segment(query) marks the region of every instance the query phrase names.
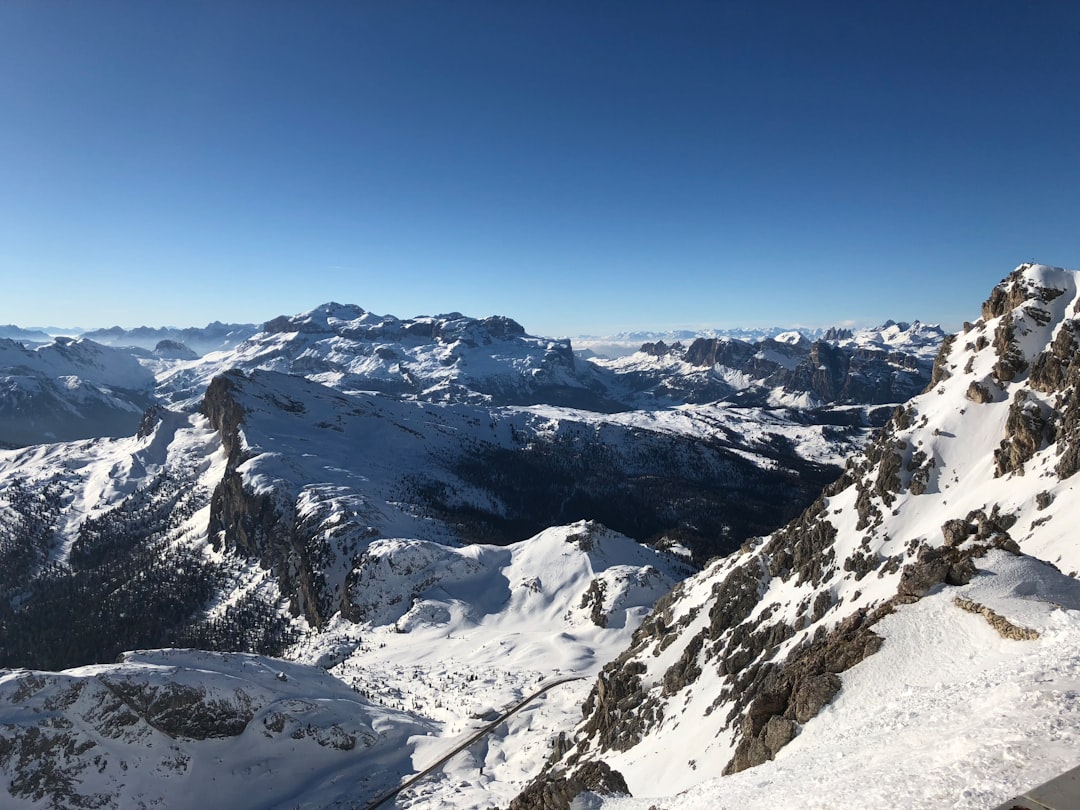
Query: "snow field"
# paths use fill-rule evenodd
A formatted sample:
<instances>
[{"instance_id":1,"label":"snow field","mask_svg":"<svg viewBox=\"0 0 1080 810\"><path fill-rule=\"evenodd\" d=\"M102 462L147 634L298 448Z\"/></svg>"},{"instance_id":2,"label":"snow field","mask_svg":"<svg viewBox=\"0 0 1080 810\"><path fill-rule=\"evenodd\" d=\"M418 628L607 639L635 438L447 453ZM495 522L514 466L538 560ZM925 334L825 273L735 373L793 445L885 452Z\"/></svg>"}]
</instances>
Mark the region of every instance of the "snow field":
<instances>
[{"instance_id":1,"label":"snow field","mask_svg":"<svg viewBox=\"0 0 1080 810\"><path fill-rule=\"evenodd\" d=\"M843 674L841 693L772 761L735 775L710 780L659 802L647 792L648 774L635 778L641 797L604 799L604 810L645 810L654 804L670 810L860 807L875 810L948 807L957 810L985 810L1080 763L1080 583L1037 560L994 552L980 563L980 575L967 586L942 589L882 620L875 628L886 640L881 650ZM992 608L1017 624L1038 630L1042 636L1033 642L1004 639L981 617L961 610L952 601L961 595ZM693 733L685 719L683 733Z\"/></svg>"}]
</instances>

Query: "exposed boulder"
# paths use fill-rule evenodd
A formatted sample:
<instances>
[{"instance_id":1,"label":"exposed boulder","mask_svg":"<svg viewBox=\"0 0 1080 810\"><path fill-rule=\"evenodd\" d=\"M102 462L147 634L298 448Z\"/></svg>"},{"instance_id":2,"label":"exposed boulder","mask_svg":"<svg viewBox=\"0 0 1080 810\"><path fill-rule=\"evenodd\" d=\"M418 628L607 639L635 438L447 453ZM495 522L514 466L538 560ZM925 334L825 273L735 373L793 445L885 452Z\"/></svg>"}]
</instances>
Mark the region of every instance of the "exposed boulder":
<instances>
[{"instance_id":1,"label":"exposed boulder","mask_svg":"<svg viewBox=\"0 0 1080 810\"><path fill-rule=\"evenodd\" d=\"M601 761L588 761L569 774L561 773L544 773L527 786L509 805L509 810L570 810L572 802L582 793L588 791L602 796L630 795L624 776Z\"/></svg>"},{"instance_id":2,"label":"exposed boulder","mask_svg":"<svg viewBox=\"0 0 1080 810\"><path fill-rule=\"evenodd\" d=\"M965 395L967 399L977 404L985 404L993 401L993 396L988 386L973 380L969 385Z\"/></svg>"}]
</instances>

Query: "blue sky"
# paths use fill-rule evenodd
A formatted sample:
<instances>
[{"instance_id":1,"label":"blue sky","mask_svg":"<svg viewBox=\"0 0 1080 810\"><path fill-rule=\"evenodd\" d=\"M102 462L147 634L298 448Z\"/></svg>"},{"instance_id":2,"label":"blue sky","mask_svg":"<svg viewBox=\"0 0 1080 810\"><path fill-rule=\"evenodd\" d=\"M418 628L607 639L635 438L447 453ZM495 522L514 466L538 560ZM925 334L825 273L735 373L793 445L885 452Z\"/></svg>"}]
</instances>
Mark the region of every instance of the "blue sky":
<instances>
[{"instance_id":1,"label":"blue sky","mask_svg":"<svg viewBox=\"0 0 1080 810\"><path fill-rule=\"evenodd\" d=\"M1063 2L717 2L390 0L383 2L78 2L7 0L0 7L0 323L73 326L202 325L211 320L258 322L334 300L404 317L450 311L512 315L532 333L554 335L703 326L822 325L919 318L955 328L974 317L993 284L1024 260L1080 268L1080 6Z\"/></svg>"}]
</instances>

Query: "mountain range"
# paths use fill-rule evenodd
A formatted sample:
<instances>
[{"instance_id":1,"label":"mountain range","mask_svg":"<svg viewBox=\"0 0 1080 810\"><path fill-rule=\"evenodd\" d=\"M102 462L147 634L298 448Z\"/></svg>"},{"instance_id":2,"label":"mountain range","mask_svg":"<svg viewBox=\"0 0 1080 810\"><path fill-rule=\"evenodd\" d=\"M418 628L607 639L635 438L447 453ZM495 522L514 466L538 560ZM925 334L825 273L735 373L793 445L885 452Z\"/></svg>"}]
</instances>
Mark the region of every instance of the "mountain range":
<instances>
[{"instance_id":1,"label":"mountain range","mask_svg":"<svg viewBox=\"0 0 1080 810\"><path fill-rule=\"evenodd\" d=\"M177 345L129 350L72 338L32 349L5 343L3 367L26 412L58 413L87 434L66 443L27 427L0 456L0 690L0 784L11 807L247 806L364 808L513 705L548 690L387 805L414 808L723 807L989 807L1080 762L1080 601L1073 490L1079 459L1076 272L1024 264L993 289L979 317L956 336L915 321L866 330L649 341L620 359L581 358L569 341L533 337L511 319L444 315L403 320L336 303L269 322L222 350L183 352ZM65 377L138 417L128 430L96 430L91 411L75 413L59 393L42 398L26 381L63 393Z\"/></svg>"}]
</instances>

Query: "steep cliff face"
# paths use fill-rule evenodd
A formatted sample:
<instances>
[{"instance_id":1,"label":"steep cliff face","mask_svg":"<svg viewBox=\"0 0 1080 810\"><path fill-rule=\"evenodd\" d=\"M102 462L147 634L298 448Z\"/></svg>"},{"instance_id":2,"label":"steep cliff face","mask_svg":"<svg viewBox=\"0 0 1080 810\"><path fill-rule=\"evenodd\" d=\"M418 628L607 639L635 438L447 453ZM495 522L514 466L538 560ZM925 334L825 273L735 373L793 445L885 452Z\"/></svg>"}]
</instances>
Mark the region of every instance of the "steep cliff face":
<instances>
[{"instance_id":1,"label":"steep cliff face","mask_svg":"<svg viewBox=\"0 0 1080 810\"><path fill-rule=\"evenodd\" d=\"M246 485L240 467L254 456L241 428L248 410L240 403L237 395L247 381L242 372L234 371L213 379L203 400L201 411L219 433L228 458L226 469L212 496L207 532L210 545L217 550L229 549L245 557L256 559L276 576L282 593L289 598L293 616L301 615L313 626L319 627L339 606L318 589L316 583L319 573L309 556L309 548L298 528L295 504L288 489L265 488L258 490ZM283 408L297 407L286 402Z\"/></svg>"},{"instance_id":2,"label":"steep cliff face","mask_svg":"<svg viewBox=\"0 0 1080 810\"><path fill-rule=\"evenodd\" d=\"M1075 576L1080 567L1080 553L1070 536L1078 510L1071 502L1077 442L1076 314L1080 311L1076 272L1025 264L994 288L980 320L943 346L929 389L898 410L873 442L802 516L777 532L754 541L675 588L640 626L629 649L600 674L568 752L549 767L548 778L563 779L586 762L603 761L624 776L632 793L653 796L675 792L707 778L737 772L774 758L842 690L846 671L881 649L882 637L874 630L881 620L946 587L963 591L987 564L987 554L1026 554L1047 560Z\"/></svg>"},{"instance_id":3,"label":"steep cliff face","mask_svg":"<svg viewBox=\"0 0 1080 810\"><path fill-rule=\"evenodd\" d=\"M689 344L645 343L636 355L594 362L621 375L620 379L653 396L702 402L719 399L746 404L795 405L799 407L868 406L902 403L922 390L930 379L934 354L945 336L940 327L915 322L898 324L890 321L880 327L857 331L833 329L814 341L795 331L751 342L728 338L697 338Z\"/></svg>"}]
</instances>

